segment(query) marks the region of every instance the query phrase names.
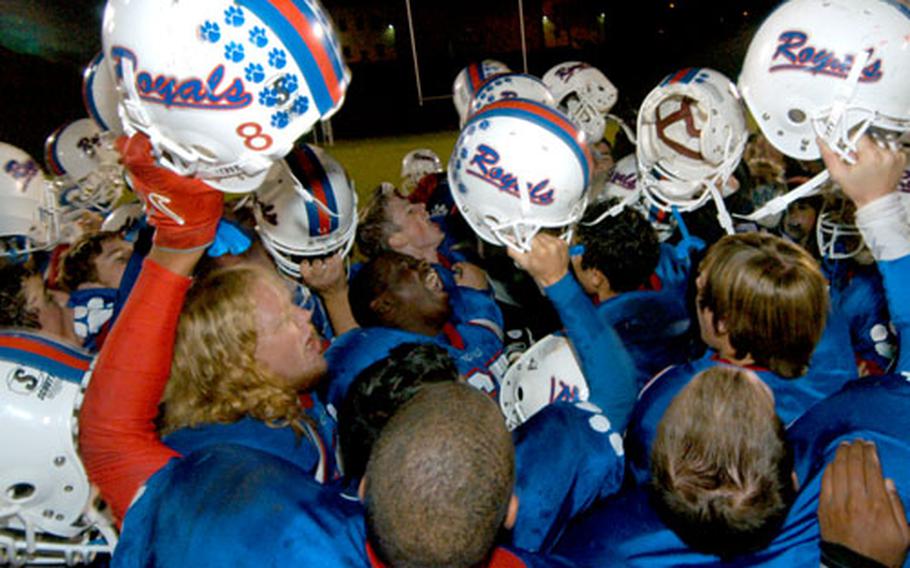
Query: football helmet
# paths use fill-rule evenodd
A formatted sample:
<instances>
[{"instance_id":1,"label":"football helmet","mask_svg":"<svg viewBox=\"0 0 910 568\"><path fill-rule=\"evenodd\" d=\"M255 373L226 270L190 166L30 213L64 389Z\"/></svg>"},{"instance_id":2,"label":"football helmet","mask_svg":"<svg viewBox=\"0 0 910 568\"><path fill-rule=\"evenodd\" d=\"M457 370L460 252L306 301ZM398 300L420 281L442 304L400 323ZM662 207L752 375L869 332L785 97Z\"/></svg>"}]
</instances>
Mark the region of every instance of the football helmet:
<instances>
[{"instance_id":1,"label":"football helmet","mask_svg":"<svg viewBox=\"0 0 910 568\"><path fill-rule=\"evenodd\" d=\"M118 538L111 521L101 513L76 449L77 411L81 382L92 360L90 355L34 333L2 331L0 335L0 439L4 448L0 460L0 561L16 565L89 563L98 553L111 554Z\"/></svg>"},{"instance_id":2,"label":"football helmet","mask_svg":"<svg viewBox=\"0 0 910 568\"><path fill-rule=\"evenodd\" d=\"M815 160L821 157L815 138L820 137L847 160L857 141L869 128L890 131L893 135L910 130L910 60L907 56L907 39L910 35L910 8L898 1L884 0L792 0L782 4L766 18L753 37L746 53L738 83L745 102L765 136L781 152L799 160Z\"/></svg>"},{"instance_id":3,"label":"football helmet","mask_svg":"<svg viewBox=\"0 0 910 568\"><path fill-rule=\"evenodd\" d=\"M104 219L100 228L101 231L121 233L129 241L135 240L129 236L135 236L133 233L137 228L145 213L144 212L143 204L139 201L134 201L117 206Z\"/></svg>"},{"instance_id":4,"label":"football helmet","mask_svg":"<svg viewBox=\"0 0 910 568\"><path fill-rule=\"evenodd\" d=\"M668 211L675 207L681 212L690 211L701 206L712 197L717 205L719 221L729 234L733 232L732 222L723 203L723 193L733 193L729 181L742 156L748 137L744 112L735 85L719 72L705 68L686 68L667 76L645 99L639 113L637 126L639 175L641 189L655 206Z\"/></svg>"},{"instance_id":5,"label":"football helmet","mask_svg":"<svg viewBox=\"0 0 910 568\"><path fill-rule=\"evenodd\" d=\"M592 159L583 134L567 116L557 109L529 100L511 99L491 103L472 116L459 136L448 165L448 179L454 200L464 218L481 239L492 244L509 246L527 252L534 236L540 229L567 227L564 236L571 237L571 227L585 211L587 188L592 169Z\"/></svg>"},{"instance_id":6,"label":"football helmet","mask_svg":"<svg viewBox=\"0 0 910 568\"><path fill-rule=\"evenodd\" d=\"M113 139L124 133L123 125L118 113L119 97L109 66L104 62L104 55L101 51L85 69L83 76L83 100L88 116L92 118L102 131L110 134Z\"/></svg>"},{"instance_id":7,"label":"football helmet","mask_svg":"<svg viewBox=\"0 0 910 568\"><path fill-rule=\"evenodd\" d=\"M517 73L503 73L487 79L477 90L471 100L468 113L469 117L487 105L497 101L517 98L534 101L555 108L556 102L553 96L541 80L530 75Z\"/></svg>"},{"instance_id":8,"label":"football helmet","mask_svg":"<svg viewBox=\"0 0 910 568\"><path fill-rule=\"evenodd\" d=\"M618 90L600 70L583 62L569 61L554 66L543 75L542 80L555 98L560 109L570 116L585 132L590 143L599 141L603 138L606 125L606 116L618 100Z\"/></svg>"},{"instance_id":9,"label":"football helmet","mask_svg":"<svg viewBox=\"0 0 910 568\"><path fill-rule=\"evenodd\" d=\"M305 257L326 256L340 252L345 256L352 248L357 226L357 197L353 184L341 164L318 147L301 144L283 160L276 162L262 187L256 192L253 207L257 230L265 247L283 274L297 280L301 277L299 264Z\"/></svg>"},{"instance_id":10,"label":"football helmet","mask_svg":"<svg viewBox=\"0 0 910 568\"><path fill-rule=\"evenodd\" d=\"M505 373L500 387L500 404L508 429L512 430L528 420L546 406L556 401L563 401L572 403L587 401L590 395L588 385L570 343L564 336L552 334L543 338L522 354L518 359Z\"/></svg>"},{"instance_id":11,"label":"football helmet","mask_svg":"<svg viewBox=\"0 0 910 568\"><path fill-rule=\"evenodd\" d=\"M22 150L11 145L0 142L0 209L0 257L19 257L38 250L51 249L59 241L59 216L51 186L37 162Z\"/></svg>"},{"instance_id":12,"label":"football helmet","mask_svg":"<svg viewBox=\"0 0 910 568\"><path fill-rule=\"evenodd\" d=\"M841 260L855 257L867 249L864 239L855 224L855 206L851 200L842 194L839 190L826 192L816 224L816 240L820 257L827 260Z\"/></svg>"},{"instance_id":13,"label":"football helmet","mask_svg":"<svg viewBox=\"0 0 910 568\"><path fill-rule=\"evenodd\" d=\"M474 94L485 81L495 75L511 72L509 68L502 62L485 58L482 62L469 64L458 73L453 83L453 101L459 117L459 125L463 126L468 117L469 107Z\"/></svg>"},{"instance_id":14,"label":"football helmet","mask_svg":"<svg viewBox=\"0 0 910 568\"><path fill-rule=\"evenodd\" d=\"M103 214L108 213L119 198L125 188L124 169L119 160L119 155L94 121L84 117L60 127L48 137L45 143L45 162L50 172L57 177L52 181L60 209L64 212L75 210L88 210Z\"/></svg>"},{"instance_id":15,"label":"football helmet","mask_svg":"<svg viewBox=\"0 0 910 568\"><path fill-rule=\"evenodd\" d=\"M120 113L128 134L139 131L148 135L159 163L177 173L199 178L225 192L249 192L259 187L272 163L290 152L296 140L318 121L331 117L342 105L351 74L342 60L339 42L328 15L317 0L280 1L276 0L108 0L102 23L104 54L121 95Z\"/></svg>"},{"instance_id":16,"label":"football helmet","mask_svg":"<svg viewBox=\"0 0 910 568\"><path fill-rule=\"evenodd\" d=\"M406 154L402 160L401 169L401 187L403 195L409 195L416 187L419 181L427 175L440 173L444 170L440 159L436 153L432 150L427 148L421 148L410 151Z\"/></svg>"}]
</instances>

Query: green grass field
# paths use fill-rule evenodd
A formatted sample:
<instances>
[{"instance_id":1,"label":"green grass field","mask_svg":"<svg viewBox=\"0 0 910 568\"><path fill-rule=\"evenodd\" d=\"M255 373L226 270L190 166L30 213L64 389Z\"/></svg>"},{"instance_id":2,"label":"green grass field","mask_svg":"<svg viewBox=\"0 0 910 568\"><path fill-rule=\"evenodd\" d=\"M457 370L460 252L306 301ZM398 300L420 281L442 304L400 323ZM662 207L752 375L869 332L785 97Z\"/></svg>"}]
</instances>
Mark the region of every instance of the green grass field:
<instances>
[{"instance_id":1,"label":"green grass field","mask_svg":"<svg viewBox=\"0 0 910 568\"><path fill-rule=\"evenodd\" d=\"M344 166L355 183L361 205L373 188L384 180L399 185L401 161L405 154L411 150L419 148L428 148L436 152L445 167L458 135L457 131L428 134L338 141L325 149Z\"/></svg>"}]
</instances>

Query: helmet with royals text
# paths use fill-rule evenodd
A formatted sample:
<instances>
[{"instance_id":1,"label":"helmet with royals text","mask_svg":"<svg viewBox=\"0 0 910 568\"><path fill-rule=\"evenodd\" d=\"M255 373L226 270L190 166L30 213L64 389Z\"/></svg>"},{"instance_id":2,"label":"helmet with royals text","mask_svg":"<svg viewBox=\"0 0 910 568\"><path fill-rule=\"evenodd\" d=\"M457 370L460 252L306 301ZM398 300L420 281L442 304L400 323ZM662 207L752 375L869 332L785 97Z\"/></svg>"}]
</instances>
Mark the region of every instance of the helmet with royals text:
<instances>
[{"instance_id":1,"label":"helmet with royals text","mask_svg":"<svg viewBox=\"0 0 910 568\"><path fill-rule=\"evenodd\" d=\"M570 237L573 225L584 212L587 196L586 192L592 170L592 158L582 133L569 118L557 109L530 100L510 99L489 104L473 115L461 132L448 165L448 179L454 200L465 220L483 241L527 251L535 234L542 229L564 229L564 236Z\"/></svg>"},{"instance_id":2,"label":"helmet with royals text","mask_svg":"<svg viewBox=\"0 0 910 568\"><path fill-rule=\"evenodd\" d=\"M59 241L59 216L50 182L46 180L44 173L35 160L19 148L0 142L0 257L22 258L33 251L51 249Z\"/></svg>"},{"instance_id":3,"label":"helmet with royals text","mask_svg":"<svg viewBox=\"0 0 910 568\"><path fill-rule=\"evenodd\" d=\"M574 403L588 400L590 394L587 383L570 344L566 338L560 335L551 334L543 338L522 354L518 360L507 370L503 378L500 393L500 405L506 420L507 427L512 430L528 420L547 405L557 401Z\"/></svg>"},{"instance_id":4,"label":"helmet with royals text","mask_svg":"<svg viewBox=\"0 0 910 568\"><path fill-rule=\"evenodd\" d=\"M542 80L556 99L560 109L567 113L585 132L592 143L603 139L606 123L605 117L616 103L618 98L618 90L600 70L583 62L570 61L557 64L543 75Z\"/></svg>"},{"instance_id":5,"label":"helmet with royals text","mask_svg":"<svg viewBox=\"0 0 910 568\"><path fill-rule=\"evenodd\" d=\"M855 141L871 127L891 137L910 130L910 59L906 54L910 32L910 6L898 0L791 0L783 3L767 17L753 37L746 54L738 84L748 107L765 136L780 151L797 160L812 160L821 158L815 137L820 137L844 157L855 148Z\"/></svg>"},{"instance_id":6,"label":"helmet with royals text","mask_svg":"<svg viewBox=\"0 0 910 568\"><path fill-rule=\"evenodd\" d=\"M301 143L283 160L276 163L264 183L255 194L253 210L262 242L282 273L295 279L300 279L300 262L309 257L319 257L339 253L345 256L352 248L357 226L357 197L353 184L341 164L321 149Z\"/></svg>"},{"instance_id":7,"label":"helmet with royals text","mask_svg":"<svg viewBox=\"0 0 910 568\"><path fill-rule=\"evenodd\" d=\"M110 520L100 510L75 446L77 427L77 405L81 395L81 382L92 360L90 355L34 333L2 331L0 335L0 440L3 448L0 457L0 562L17 565L90 563L98 553L110 554L118 541Z\"/></svg>"},{"instance_id":8,"label":"helmet with royals text","mask_svg":"<svg viewBox=\"0 0 910 568\"><path fill-rule=\"evenodd\" d=\"M402 160L401 168L402 188L402 193L409 196L423 177L432 174L441 173L443 170L442 162L438 156L433 150L426 148L422 148L409 151Z\"/></svg>"},{"instance_id":9,"label":"helmet with royals text","mask_svg":"<svg viewBox=\"0 0 910 568\"><path fill-rule=\"evenodd\" d=\"M261 184L273 162L290 152L296 140L318 121L330 118L341 106L351 76L342 59L339 42L327 13L317 0L108 0L103 20L102 35L105 59L112 71L121 97L120 113L128 134L138 130L148 135L159 163L179 174L194 176L225 192L253 191Z\"/></svg>"},{"instance_id":10,"label":"helmet with royals text","mask_svg":"<svg viewBox=\"0 0 910 568\"><path fill-rule=\"evenodd\" d=\"M531 100L555 108L556 102L553 96L541 80L530 75L517 73L504 73L490 78L481 85L474 94L469 107L468 116L469 117L487 105L497 101L520 98L520 99Z\"/></svg>"},{"instance_id":11,"label":"helmet with royals text","mask_svg":"<svg viewBox=\"0 0 910 568\"><path fill-rule=\"evenodd\" d=\"M868 254L864 254L868 249L862 236L855 223L856 208L852 201L836 189L825 193L816 224L816 240L820 257L826 260L840 260L861 257L857 260L873 261Z\"/></svg>"},{"instance_id":12,"label":"helmet with royals text","mask_svg":"<svg viewBox=\"0 0 910 568\"><path fill-rule=\"evenodd\" d=\"M459 124L463 125L467 118L471 101L478 88L492 76L510 72L509 68L502 62L485 58L482 62L469 64L458 73L453 83L453 101L459 117Z\"/></svg>"},{"instance_id":13,"label":"helmet with royals text","mask_svg":"<svg viewBox=\"0 0 910 568\"><path fill-rule=\"evenodd\" d=\"M55 177L52 181L61 212L87 210L103 214L110 211L126 187L123 167L120 163L118 154L95 122L86 117L69 123L59 128L47 138L45 145L45 161L49 170Z\"/></svg>"},{"instance_id":14,"label":"helmet with royals text","mask_svg":"<svg viewBox=\"0 0 910 568\"><path fill-rule=\"evenodd\" d=\"M667 76L645 98L638 115L637 132L638 143L636 153L639 165L639 185L650 204L668 212L675 208L681 212L694 210L713 198L718 210L718 219L728 234L733 232L732 220L723 203L723 199L737 188L733 173L741 159L748 137L744 111L735 85L719 72L705 68L686 68Z\"/></svg>"},{"instance_id":15,"label":"helmet with royals text","mask_svg":"<svg viewBox=\"0 0 910 568\"><path fill-rule=\"evenodd\" d=\"M104 61L104 55L101 51L85 69L83 76L83 100L88 116L92 118L101 130L114 138L124 133L123 125L120 118L118 110L120 99L110 68Z\"/></svg>"}]
</instances>

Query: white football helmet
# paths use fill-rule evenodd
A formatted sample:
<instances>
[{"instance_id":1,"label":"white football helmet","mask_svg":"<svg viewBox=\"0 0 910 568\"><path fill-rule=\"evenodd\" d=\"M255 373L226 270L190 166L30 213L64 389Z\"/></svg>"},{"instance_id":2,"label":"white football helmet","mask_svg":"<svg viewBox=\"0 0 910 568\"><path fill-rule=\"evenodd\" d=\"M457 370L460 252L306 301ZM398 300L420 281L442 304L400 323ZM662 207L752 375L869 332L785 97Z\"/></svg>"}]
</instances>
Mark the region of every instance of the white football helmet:
<instances>
[{"instance_id":1,"label":"white football helmet","mask_svg":"<svg viewBox=\"0 0 910 568\"><path fill-rule=\"evenodd\" d=\"M468 117L469 107L474 94L486 80L495 75L511 72L509 68L502 62L490 59L486 59L479 63L471 63L458 73L453 83L453 101L459 117L459 125L463 126Z\"/></svg>"},{"instance_id":2,"label":"white football helmet","mask_svg":"<svg viewBox=\"0 0 910 568\"><path fill-rule=\"evenodd\" d=\"M295 141L318 121L327 119L341 107L350 78L333 25L317 0L278 1L206 0L108 0L103 20L102 35L105 58L110 65L121 96L120 114L128 133L140 131L148 135L160 163L179 174L197 177L226 192L249 192L259 187L272 163L290 152Z\"/></svg>"},{"instance_id":3,"label":"white football helmet","mask_svg":"<svg viewBox=\"0 0 910 568\"><path fill-rule=\"evenodd\" d=\"M503 73L488 79L478 88L471 100L468 112L468 118L488 104L498 101L518 98L537 102L556 109L556 100L541 80L530 75L518 73Z\"/></svg>"},{"instance_id":4,"label":"white football helmet","mask_svg":"<svg viewBox=\"0 0 910 568\"><path fill-rule=\"evenodd\" d=\"M512 430L528 420L547 405L559 400L572 403L587 401L590 395L588 385L570 343L564 336L552 334L543 338L522 354L518 360L507 370L501 383L500 394L500 405L506 420L507 429Z\"/></svg>"},{"instance_id":5,"label":"white football helmet","mask_svg":"<svg viewBox=\"0 0 910 568\"><path fill-rule=\"evenodd\" d=\"M484 241L528 251L534 235L543 228L567 228L563 235L570 237L572 226L584 212L587 197L586 192L592 169L592 159L583 134L568 117L557 109L530 100L510 99L489 104L472 116L459 136L448 165L448 177L454 200L466 221Z\"/></svg>"},{"instance_id":6,"label":"white football helmet","mask_svg":"<svg viewBox=\"0 0 910 568\"><path fill-rule=\"evenodd\" d=\"M855 257L867 249L864 239L855 224L855 216L856 208L852 201L838 190L826 193L816 224L816 239L820 257L829 260L841 260Z\"/></svg>"},{"instance_id":7,"label":"white football helmet","mask_svg":"<svg viewBox=\"0 0 910 568\"><path fill-rule=\"evenodd\" d=\"M20 149L8 144L0 142L0 257L14 257L52 248L59 241L59 216L50 182L46 180L44 173L33 158Z\"/></svg>"},{"instance_id":8,"label":"white football helmet","mask_svg":"<svg viewBox=\"0 0 910 568\"><path fill-rule=\"evenodd\" d=\"M645 99L638 115L637 136L638 140L639 184L653 205L668 211L675 207L681 212L690 211L702 206L708 199L713 198L718 208L718 219L729 234L733 232L732 222L723 203L723 194L728 192L728 183L742 156L748 137L744 112L735 85L719 72L705 68L685 68L666 77Z\"/></svg>"},{"instance_id":9,"label":"white football helmet","mask_svg":"<svg viewBox=\"0 0 910 568\"><path fill-rule=\"evenodd\" d=\"M25 332L1 331L0 337L0 444L3 448L0 457L0 562L17 565L89 563L99 553L110 554L116 545L117 536L110 519L101 513L76 449L77 405L81 395L80 384L92 360L90 355L39 335Z\"/></svg>"},{"instance_id":10,"label":"white football helmet","mask_svg":"<svg viewBox=\"0 0 910 568\"><path fill-rule=\"evenodd\" d=\"M345 256L352 248L357 226L357 197L354 186L341 164L318 147L301 144L286 158L275 163L262 187L256 192L253 207L258 232L265 247L282 273L297 280L301 279L299 264L305 257L326 256L340 252Z\"/></svg>"},{"instance_id":11,"label":"white football helmet","mask_svg":"<svg viewBox=\"0 0 910 568\"><path fill-rule=\"evenodd\" d=\"M817 160L821 154L814 139L820 137L845 158L855 147L855 142L870 128L898 133L910 131L910 58L906 54L910 33L910 8L896 0L792 0L782 4L767 17L753 37L746 54L738 84L748 107L765 136L781 152L799 160Z\"/></svg>"},{"instance_id":12,"label":"white football helmet","mask_svg":"<svg viewBox=\"0 0 910 568\"><path fill-rule=\"evenodd\" d=\"M85 69L83 76L83 101L88 115L92 118L102 131L110 134L113 139L124 133L123 125L118 112L118 108L120 100L115 83L111 75L111 69L104 61L104 55L101 51Z\"/></svg>"},{"instance_id":13,"label":"white football helmet","mask_svg":"<svg viewBox=\"0 0 910 568\"><path fill-rule=\"evenodd\" d=\"M433 150L426 148L421 148L410 151L406 154L402 160L401 169L401 188L404 195L410 194L422 178L431 174L441 173L443 170L442 162L438 156Z\"/></svg>"},{"instance_id":14,"label":"white football helmet","mask_svg":"<svg viewBox=\"0 0 910 568\"><path fill-rule=\"evenodd\" d=\"M124 169L119 160L119 155L94 121L85 117L60 127L47 138L45 145L45 161L50 172L56 176L53 183L61 211L88 210L103 214L108 213L121 195L126 186L124 179Z\"/></svg>"},{"instance_id":15,"label":"white football helmet","mask_svg":"<svg viewBox=\"0 0 910 568\"><path fill-rule=\"evenodd\" d=\"M597 142L603 138L606 125L606 116L618 100L618 90L600 70L583 62L569 61L554 66L543 75L542 80L555 98L561 110L567 113L585 132L590 142Z\"/></svg>"}]
</instances>

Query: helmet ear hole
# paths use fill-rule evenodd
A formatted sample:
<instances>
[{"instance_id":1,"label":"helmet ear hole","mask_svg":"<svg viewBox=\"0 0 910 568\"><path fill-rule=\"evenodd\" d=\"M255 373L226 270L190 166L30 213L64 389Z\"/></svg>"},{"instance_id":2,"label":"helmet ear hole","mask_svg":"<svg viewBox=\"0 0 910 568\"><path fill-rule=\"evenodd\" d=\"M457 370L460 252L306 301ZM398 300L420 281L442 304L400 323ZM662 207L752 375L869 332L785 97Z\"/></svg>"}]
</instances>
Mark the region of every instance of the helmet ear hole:
<instances>
[{"instance_id":1,"label":"helmet ear hole","mask_svg":"<svg viewBox=\"0 0 910 568\"><path fill-rule=\"evenodd\" d=\"M36 489L33 484L23 482L14 484L8 487L5 492L8 499L12 501L20 502L31 498L35 493Z\"/></svg>"},{"instance_id":2,"label":"helmet ear hole","mask_svg":"<svg viewBox=\"0 0 910 568\"><path fill-rule=\"evenodd\" d=\"M807 118L806 114L803 110L799 109L790 109L787 113L787 117L793 124L799 125L805 122Z\"/></svg>"}]
</instances>

